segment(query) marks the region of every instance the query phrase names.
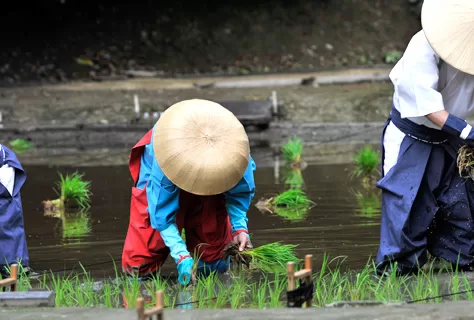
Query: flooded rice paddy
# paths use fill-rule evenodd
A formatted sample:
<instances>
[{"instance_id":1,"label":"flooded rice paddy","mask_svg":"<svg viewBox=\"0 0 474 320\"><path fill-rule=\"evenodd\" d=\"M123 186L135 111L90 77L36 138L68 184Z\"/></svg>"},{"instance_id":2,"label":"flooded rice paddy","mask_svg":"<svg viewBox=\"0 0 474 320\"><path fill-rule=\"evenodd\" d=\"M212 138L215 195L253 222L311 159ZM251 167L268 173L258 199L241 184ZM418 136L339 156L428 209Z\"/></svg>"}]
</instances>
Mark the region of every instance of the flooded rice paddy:
<instances>
[{"instance_id":1,"label":"flooded rice paddy","mask_svg":"<svg viewBox=\"0 0 474 320\"><path fill-rule=\"evenodd\" d=\"M28 178L22 192L25 222L30 256L30 265L35 271L52 270L58 272L67 272L74 268L79 268L78 261L96 277L108 277L115 273L112 258L120 271L120 260L129 220L130 189L132 182L127 165L76 167L60 167L24 165ZM321 265L324 252L331 257L342 256L347 257L344 265L352 269L364 267L371 256L376 256L379 233L379 214L380 198L376 188L370 192L364 191L359 180L348 178L353 166L349 163L325 164L311 164L302 171L305 192L316 205L299 221L292 221L274 214L259 211L254 205L261 198L268 198L289 188L284 184L286 170L282 167L277 170L267 165L260 166L256 159L258 168L255 174L257 192L253 203L248 213L250 230L255 246L277 241L299 245L296 252L301 258L306 254L313 254L315 266ZM58 197L53 188L58 179L58 172L69 173L77 170L85 174L85 179L91 181L93 195L91 207L87 213L81 215L73 214L66 215L66 220L44 215L42 201ZM162 274L172 275L176 271L173 261L169 258L163 269ZM356 196L357 192L365 194L363 198Z\"/></svg>"}]
</instances>

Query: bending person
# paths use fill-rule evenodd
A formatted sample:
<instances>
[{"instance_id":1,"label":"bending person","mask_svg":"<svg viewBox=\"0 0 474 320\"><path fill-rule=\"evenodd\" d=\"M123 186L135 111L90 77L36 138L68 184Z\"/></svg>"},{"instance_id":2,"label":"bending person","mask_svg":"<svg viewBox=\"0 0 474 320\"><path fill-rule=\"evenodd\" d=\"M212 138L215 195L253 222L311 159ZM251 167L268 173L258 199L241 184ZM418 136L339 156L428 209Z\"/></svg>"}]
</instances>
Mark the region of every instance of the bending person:
<instances>
[{"instance_id":1,"label":"bending person","mask_svg":"<svg viewBox=\"0 0 474 320\"><path fill-rule=\"evenodd\" d=\"M129 226L123 250L122 265L126 273L146 277L158 271L170 253L177 266L179 283L186 284L195 276L193 272L194 258L198 258L197 268L198 274L209 275L211 271L224 272L229 268L229 259L222 261L222 251L230 241L238 242L240 250L251 248L247 224L247 211L254 196L255 188L253 173L255 169L255 163L250 155L249 141L243 126L231 112L218 104L210 101L194 99L180 102L167 109L154 127L133 147L130 158L130 171L134 181L132 192ZM181 237L180 232L183 228L185 232L186 244Z\"/></svg>"}]
</instances>

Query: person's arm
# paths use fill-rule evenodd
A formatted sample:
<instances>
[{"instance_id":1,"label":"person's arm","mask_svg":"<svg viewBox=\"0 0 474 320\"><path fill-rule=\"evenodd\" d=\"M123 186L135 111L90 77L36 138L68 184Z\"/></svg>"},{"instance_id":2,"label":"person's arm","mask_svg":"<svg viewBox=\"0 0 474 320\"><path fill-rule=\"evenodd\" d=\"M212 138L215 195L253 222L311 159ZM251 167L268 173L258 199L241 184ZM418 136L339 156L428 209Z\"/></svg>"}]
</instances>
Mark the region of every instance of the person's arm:
<instances>
[{"instance_id":1,"label":"person's arm","mask_svg":"<svg viewBox=\"0 0 474 320\"><path fill-rule=\"evenodd\" d=\"M241 233L245 233L248 234L248 228L247 221L248 223L247 213L255 193L254 172L257 166L251 156L250 160L247 168L242 178L236 186L224 193L226 197L226 205L232 227L232 232L234 237Z\"/></svg>"},{"instance_id":2,"label":"person's arm","mask_svg":"<svg viewBox=\"0 0 474 320\"><path fill-rule=\"evenodd\" d=\"M441 94L438 90L439 72L439 65L440 59L430 45L425 36L423 31L419 31L411 40L402 57L390 74L390 78L395 88L397 94L395 103L400 113L402 118L419 117L424 117L445 110L443 98ZM435 120L438 118L434 115Z\"/></svg>"},{"instance_id":3,"label":"person's arm","mask_svg":"<svg viewBox=\"0 0 474 320\"><path fill-rule=\"evenodd\" d=\"M414 36L410 42L402 58L391 73L390 77L398 93L398 106L402 118L413 117L425 117L442 130L447 133L465 140L474 140L474 134L471 126L464 120L459 118L445 110L442 94L438 91L439 71L439 65L440 59L430 45L422 30Z\"/></svg>"},{"instance_id":4,"label":"person's arm","mask_svg":"<svg viewBox=\"0 0 474 320\"><path fill-rule=\"evenodd\" d=\"M148 203L148 211L152 228L159 231L166 246L170 248L170 254L177 264L187 258L191 257L176 225L176 214L179 207L179 190L164 174L158 164L154 156L152 143L146 146L142 161L142 165L146 166L142 170L147 172L146 187L146 191Z\"/></svg>"}]
</instances>

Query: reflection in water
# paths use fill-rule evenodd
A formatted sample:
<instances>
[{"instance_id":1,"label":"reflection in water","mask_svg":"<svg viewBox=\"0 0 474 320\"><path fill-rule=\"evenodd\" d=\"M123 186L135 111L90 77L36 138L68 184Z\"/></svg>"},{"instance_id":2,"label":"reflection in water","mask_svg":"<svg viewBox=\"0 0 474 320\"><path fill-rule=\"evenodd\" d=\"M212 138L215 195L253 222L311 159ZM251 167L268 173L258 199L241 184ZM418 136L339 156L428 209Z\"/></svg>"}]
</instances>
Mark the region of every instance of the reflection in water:
<instances>
[{"instance_id":1,"label":"reflection in water","mask_svg":"<svg viewBox=\"0 0 474 320\"><path fill-rule=\"evenodd\" d=\"M58 171L63 172L76 169L67 167L53 168L41 166L25 167L29 178L22 191L23 204L31 267L38 271L49 269L56 271L74 268L79 260L95 276L108 276L114 274L113 258L120 272L120 263L123 245L129 221L130 190L132 182L127 166L93 167L80 168L92 186L91 207L88 213L82 214L65 215L61 222L61 228L57 228L57 220L44 215L42 202L47 195L37 190L50 190ZM316 269L324 253L334 256L347 256L347 265L356 268L363 266L369 257L376 253L379 235L379 220L374 218L368 225L366 219L355 215L360 208L360 204L350 189L360 190L360 185L357 180L352 181L348 179L348 171L352 168L347 165L331 165L309 166L301 172L307 196L316 205L306 212L303 219L294 219L290 222L279 216L260 212L254 205L260 198L268 198L288 188L282 181L276 184L274 168L258 168L254 176L257 189L255 199L248 213L249 226L254 246L280 241L289 244L298 244L296 252L300 258L309 253L314 255ZM176 268L172 259L168 259L162 270L164 275L175 274ZM303 213L291 213L296 217ZM75 242L73 246L67 245L71 241Z\"/></svg>"},{"instance_id":2,"label":"reflection in water","mask_svg":"<svg viewBox=\"0 0 474 320\"><path fill-rule=\"evenodd\" d=\"M285 177L284 184L291 188L303 188L304 186L304 181L302 173L300 167L293 167L291 168L286 168L286 172Z\"/></svg>"},{"instance_id":3,"label":"reflection in water","mask_svg":"<svg viewBox=\"0 0 474 320\"><path fill-rule=\"evenodd\" d=\"M356 215L361 217L370 218L375 218L380 217L381 209L381 192L378 190L364 190L363 192L357 191L355 192L353 191L358 204L358 207L356 211Z\"/></svg>"}]
</instances>

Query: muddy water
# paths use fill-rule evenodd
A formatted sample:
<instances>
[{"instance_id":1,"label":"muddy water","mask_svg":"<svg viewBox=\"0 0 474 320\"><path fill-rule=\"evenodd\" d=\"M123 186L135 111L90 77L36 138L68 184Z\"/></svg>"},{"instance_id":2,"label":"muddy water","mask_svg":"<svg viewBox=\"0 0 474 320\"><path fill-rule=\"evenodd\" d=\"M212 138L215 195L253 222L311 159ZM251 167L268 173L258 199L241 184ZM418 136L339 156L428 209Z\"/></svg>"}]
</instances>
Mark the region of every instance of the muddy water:
<instances>
[{"instance_id":1,"label":"muddy water","mask_svg":"<svg viewBox=\"0 0 474 320\"><path fill-rule=\"evenodd\" d=\"M26 229L30 254L31 267L40 272L44 270L67 271L78 266L79 261L96 276L108 276L114 273L112 258L116 261L119 271L122 248L127 229L131 179L126 166L93 167L80 168L88 180L92 181L92 207L87 214L79 218L73 215L68 215L66 220L44 215L41 201L55 198L53 187L58 177L57 172L71 172L76 169L67 167L25 166L28 174L28 180L23 190L23 201ZM360 207L353 191L364 192L359 181L348 180L349 165L329 165L309 166L302 172L308 197L316 203L302 221L293 222L276 215L261 212L252 205L249 214L249 226L256 246L275 241L299 244L297 255L313 254L315 263L319 265L324 251L332 257L347 256L346 265L352 268L362 267L370 256L376 255L379 232L379 217L362 216L357 212ZM273 168L259 168L256 173L257 192L254 203L262 197L269 197L288 188L282 183L276 183ZM163 269L164 274L175 273L174 263L169 258ZM82 231L81 235L73 235L77 230Z\"/></svg>"}]
</instances>

